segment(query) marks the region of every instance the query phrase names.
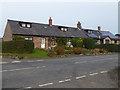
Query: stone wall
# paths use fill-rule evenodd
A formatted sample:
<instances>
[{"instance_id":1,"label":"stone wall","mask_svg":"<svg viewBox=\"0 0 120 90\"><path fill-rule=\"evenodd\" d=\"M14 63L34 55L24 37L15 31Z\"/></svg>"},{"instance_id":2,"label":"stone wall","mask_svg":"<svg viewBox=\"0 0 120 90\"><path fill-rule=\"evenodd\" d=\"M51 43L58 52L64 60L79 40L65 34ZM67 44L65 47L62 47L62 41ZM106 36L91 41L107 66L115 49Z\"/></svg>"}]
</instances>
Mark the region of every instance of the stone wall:
<instances>
[{"instance_id":1,"label":"stone wall","mask_svg":"<svg viewBox=\"0 0 120 90\"><path fill-rule=\"evenodd\" d=\"M11 41L12 39L12 31L10 27L9 23L7 23L4 34L3 39L3 41Z\"/></svg>"}]
</instances>

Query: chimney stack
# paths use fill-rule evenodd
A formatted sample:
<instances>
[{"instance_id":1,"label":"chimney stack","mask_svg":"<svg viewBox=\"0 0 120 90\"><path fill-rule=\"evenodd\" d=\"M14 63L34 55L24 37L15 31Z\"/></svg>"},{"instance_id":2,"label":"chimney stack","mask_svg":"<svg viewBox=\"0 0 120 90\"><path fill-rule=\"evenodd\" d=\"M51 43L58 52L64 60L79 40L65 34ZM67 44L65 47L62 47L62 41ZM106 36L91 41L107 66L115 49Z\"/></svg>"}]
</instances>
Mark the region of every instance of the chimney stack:
<instances>
[{"instance_id":1,"label":"chimney stack","mask_svg":"<svg viewBox=\"0 0 120 90\"><path fill-rule=\"evenodd\" d=\"M78 20L77 28L80 29L81 29L81 24Z\"/></svg>"},{"instance_id":2,"label":"chimney stack","mask_svg":"<svg viewBox=\"0 0 120 90\"><path fill-rule=\"evenodd\" d=\"M98 28L99 32L101 29L101 27L99 25Z\"/></svg>"},{"instance_id":3,"label":"chimney stack","mask_svg":"<svg viewBox=\"0 0 120 90\"><path fill-rule=\"evenodd\" d=\"M49 25L52 26L52 21L51 16L49 20Z\"/></svg>"}]
</instances>

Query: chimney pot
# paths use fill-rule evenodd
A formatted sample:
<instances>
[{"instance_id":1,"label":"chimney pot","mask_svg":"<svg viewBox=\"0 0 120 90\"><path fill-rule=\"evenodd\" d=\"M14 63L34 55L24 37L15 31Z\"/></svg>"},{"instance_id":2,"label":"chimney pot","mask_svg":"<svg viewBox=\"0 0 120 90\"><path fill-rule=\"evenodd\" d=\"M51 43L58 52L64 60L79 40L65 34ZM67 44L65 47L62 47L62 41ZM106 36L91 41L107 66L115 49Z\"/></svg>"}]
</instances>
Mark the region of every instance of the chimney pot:
<instances>
[{"instance_id":1,"label":"chimney pot","mask_svg":"<svg viewBox=\"0 0 120 90\"><path fill-rule=\"evenodd\" d=\"M78 21L77 28L80 29L81 29L81 25L80 21Z\"/></svg>"},{"instance_id":2,"label":"chimney pot","mask_svg":"<svg viewBox=\"0 0 120 90\"><path fill-rule=\"evenodd\" d=\"M52 21L51 16L49 20L49 25L52 26Z\"/></svg>"},{"instance_id":3,"label":"chimney pot","mask_svg":"<svg viewBox=\"0 0 120 90\"><path fill-rule=\"evenodd\" d=\"M101 27L99 25L98 28L99 32L101 29Z\"/></svg>"}]
</instances>

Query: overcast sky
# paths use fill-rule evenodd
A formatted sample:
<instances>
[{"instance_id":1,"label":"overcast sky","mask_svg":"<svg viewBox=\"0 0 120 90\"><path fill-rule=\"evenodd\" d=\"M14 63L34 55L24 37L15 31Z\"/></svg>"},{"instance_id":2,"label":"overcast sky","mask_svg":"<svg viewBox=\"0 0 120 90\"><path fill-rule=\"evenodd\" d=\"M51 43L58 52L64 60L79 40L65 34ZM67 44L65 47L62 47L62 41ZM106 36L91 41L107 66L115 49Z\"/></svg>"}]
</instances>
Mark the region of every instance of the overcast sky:
<instances>
[{"instance_id":1,"label":"overcast sky","mask_svg":"<svg viewBox=\"0 0 120 90\"><path fill-rule=\"evenodd\" d=\"M77 22L79 21L82 23L82 27L88 29L86 28L93 29L97 29L98 25L100 25L102 29L103 30L108 31L108 30L112 32L114 34L118 33L118 3L116 2L31 2L7 2L0 4L0 13L3 13L0 15L0 19L2 15L2 23L0 23L1 32L0 33L0 37L4 36L3 35L7 20L8 19L15 20L19 20L26 21L43 23L48 24L49 17L51 16L53 20L53 24L56 25L63 25L72 27L76 27L77 26Z\"/></svg>"}]
</instances>

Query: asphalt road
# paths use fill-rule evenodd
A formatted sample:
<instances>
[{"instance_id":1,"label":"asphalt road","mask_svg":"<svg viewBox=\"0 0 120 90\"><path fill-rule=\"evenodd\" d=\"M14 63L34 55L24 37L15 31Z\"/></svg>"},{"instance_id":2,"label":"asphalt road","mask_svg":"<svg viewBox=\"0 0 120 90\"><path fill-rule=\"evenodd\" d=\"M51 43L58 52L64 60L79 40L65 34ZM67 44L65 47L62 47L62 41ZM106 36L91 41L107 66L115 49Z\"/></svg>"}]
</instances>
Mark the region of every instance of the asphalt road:
<instances>
[{"instance_id":1,"label":"asphalt road","mask_svg":"<svg viewBox=\"0 0 120 90\"><path fill-rule=\"evenodd\" d=\"M2 74L2 87L5 88L20 88L24 89L35 88L113 88L117 87L116 83L110 79L110 78L107 72L112 69L118 65L118 55L116 54L107 54L109 55L105 55L87 56L73 56L65 58L59 58L43 59L25 60L13 60L3 59L2 63L1 61L0 64L1 65L2 65Z\"/></svg>"}]
</instances>

